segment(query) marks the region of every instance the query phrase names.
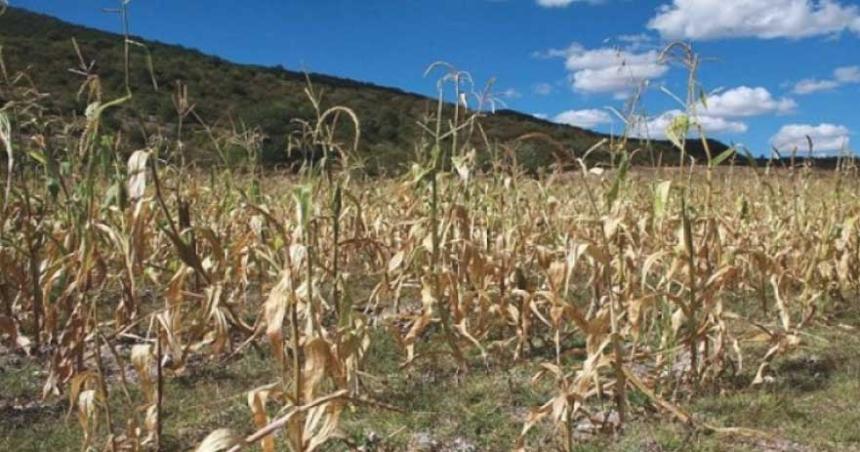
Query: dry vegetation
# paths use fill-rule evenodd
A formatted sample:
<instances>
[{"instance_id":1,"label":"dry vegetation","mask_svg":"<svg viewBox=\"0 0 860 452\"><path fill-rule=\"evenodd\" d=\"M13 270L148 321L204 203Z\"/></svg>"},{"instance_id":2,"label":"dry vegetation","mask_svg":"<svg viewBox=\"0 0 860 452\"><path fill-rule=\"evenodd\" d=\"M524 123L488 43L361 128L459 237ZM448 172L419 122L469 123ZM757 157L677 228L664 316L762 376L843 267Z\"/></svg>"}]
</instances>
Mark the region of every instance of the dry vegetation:
<instances>
[{"instance_id":1,"label":"dry vegetation","mask_svg":"<svg viewBox=\"0 0 860 452\"><path fill-rule=\"evenodd\" d=\"M860 280L860 184L852 158L826 174L804 166L752 168L716 167L734 157L730 152L685 168L630 169L631 153L623 139L597 145L614 157L608 168L589 167L587 156L572 158L538 177L524 175L515 158L516 143L482 150L494 156L491 171L478 171L474 136L481 137L480 110L455 109L450 117L440 111L420 123L425 136L415 145L419 159L409 174L383 181L367 178L353 157L361 122L347 108L323 108L323 97L308 85L307 95L318 120L300 124L302 132L288 138L294 149L318 149L298 174L271 174L257 166L258 134L209 129L212 150L240 147L249 157L238 164L193 168L183 158L182 134L129 153L122 136L103 128L103 118L130 97L103 100L97 76L83 62L81 96L89 101L86 118L53 118L40 108L41 95L23 73L0 73L5 104L0 111L0 137L6 156L0 251L0 330L5 348L3 367L39 376L44 400L66 400L71 434L83 449L138 450L189 448L208 451L258 447L264 450L436 448L431 437L405 444L395 438L422 420L479 436L502 431L480 447L573 450L610 433L639 428L646 417L671 421L681 435L711 433L763 448L794 448L769 432L690 413L703 396L724 394L723 404L750 385L772 395L780 360L807 346L826 351L820 325L851 332L854 327L834 321L833 313L853 309ZM465 74L436 64L443 72L439 88L460 91ZM475 425L473 413L463 414L448 393L475 399L483 423ZM196 424L194 411L240 406L244 399L248 405ZM194 113L180 86L174 97L178 122ZM670 132L681 150L692 121L677 121ZM243 368L226 395L212 381ZM11 408L3 401L10 423L28 407ZM695 73L695 57L684 48L683 61ZM687 108L695 109L696 85L692 85ZM388 431L368 436L361 426Z\"/></svg>"}]
</instances>

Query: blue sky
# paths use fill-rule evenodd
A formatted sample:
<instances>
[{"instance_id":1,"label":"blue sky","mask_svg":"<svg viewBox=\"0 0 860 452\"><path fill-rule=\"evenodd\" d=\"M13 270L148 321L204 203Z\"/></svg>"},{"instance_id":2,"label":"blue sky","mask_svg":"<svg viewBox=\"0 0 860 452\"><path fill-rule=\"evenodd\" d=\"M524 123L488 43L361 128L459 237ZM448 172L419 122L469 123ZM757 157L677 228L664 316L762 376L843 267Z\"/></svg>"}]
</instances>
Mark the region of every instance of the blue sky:
<instances>
[{"instance_id":1,"label":"blue sky","mask_svg":"<svg viewBox=\"0 0 860 452\"><path fill-rule=\"evenodd\" d=\"M658 52L666 42L678 39L690 41L703 59L699 80L710 94L706 107L700 106L698 120L709 136L749 146L757 155L767 153L773 144L786 151L810 135L821 153L857 148L860 113L860 3L847 0L417 0L317 0L313 1L131 0L131 33L169 43L177 43L238 62L276 65L351 78L433 95L435 81L422 77L425 67L442 59L468 72L481 84L495 76L495 90L509 108L559 121L604 131L619 131L623 126L606 107L621 108L635 85L648 80L635 133L660 137L679 107L660 87L683 96L686 74L682 68L659 61ZM10 4L113 32L119 29L118 17L101 12L101 8L117 6L118 0L10 0Z\"/></svg>"}]
</instances>

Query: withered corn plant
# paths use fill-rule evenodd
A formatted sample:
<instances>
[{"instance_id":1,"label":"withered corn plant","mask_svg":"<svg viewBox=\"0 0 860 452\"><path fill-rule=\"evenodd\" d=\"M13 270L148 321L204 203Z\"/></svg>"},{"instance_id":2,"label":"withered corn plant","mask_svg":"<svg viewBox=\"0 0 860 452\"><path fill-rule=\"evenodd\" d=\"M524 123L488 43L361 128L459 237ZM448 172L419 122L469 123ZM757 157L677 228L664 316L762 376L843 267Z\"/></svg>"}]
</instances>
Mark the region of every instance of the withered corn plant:
<instances>
[{"instance_id":1,"label":"withered corn plant","mask_svg":"<svg viewBox=\"0 0 860 452\"><path fill-rule=\"evenodd\" d=\"M537 447L530 433L545 420L559 433L552 447L573 450L581 429L619 431L633 416L660 415L706 430L753 435L744 429L720 429L689 415L682 407L693 396L750 369L754 386L770 383L774 360L804 345L804 331L821 313L850 302L860 288L860 187L855 159L845 156L831 174L791 161L786 168L734 165L744 158L734 151L712 156L696 113L704 97L696 76L700 60L689 46L675 43L662 54L690 71L684 111L666 131L678 154L651 160L681 163L650 172L633 167L640 142L624 134L577 151L533 134L510 142L492 142L481 127L481 117L496 105L490 88L476 93L470 75L440 62L427 71L442 70L438 96L419 123L415 166L403 177L370 179L362 172L360 120L349 108L326 105L324 93L308 81L306 93L315 117L295 121L288 151L299 166L288 175L261 168L262 133L238 119L208 122L198 114L184 84L171 93L177 115L172 130L137 147L104 119L129 107L135 91L126 83L119 94L105 90L90 58L73 42L83 117L58 116L46 107L46 97L23 72L0 63L0 148L4 154L0 248L0 340L47 363L43 397L64 398L80 426L82 449L164 450L165 402L172 400L170 379L198 371L201 360L222 363L252 349L267 350L276 371L269 384L247 390L248 423L221 427L202 439L197 450L316 450L329 441L345 439L339 422L349 406L373 402L362 381L373 338L387 333L402 348L402 373L417 361L450 353L457 370L516 362L535 367L534 381L552 379L546 402L528 412L515 448ZM552 151L559 164L539 174L527 174L517 160L520 146L533 140ZM694 162L684 150L696 134L703 140L708 161ZM126 27L124 69L132 72L127 54L145 48L128 38ZM594 166L592 155L609 155L609 165ZM117 11L126 23L128 1ZM205 166L196 156L213 156Z\"/></svg>"},{"instance_id":2,"label":"withered corn plant","mask_svg":"<svg viewBox=\"0 0 860 452\"><path fill-rule=\"evenodd\" d=\"M347 402L359 396L358 372L369 344L368 322L363 314L354 311L348 295L343 289L348 276L340 272L341 265L361 267L363 263L341 258L341 226L345 213L343 199L353 197L349 194L352 168L350 158L359 142L360 124L353 112L341 106L322 110L322 93L316 93L309 80L306 93L316 112L315 122L299 121L300 127L291 141L291 151L300 147L306 157L292 191L292 204L295 214L294 221L276 217L268 206L261 204L249 205L249 209L258 214L259 221L269 223L281 236L283 251L271 256L267 260L282 262L278 281L263 304L260 318L274 355L282 370L279 381L253 390L248 395L248 404L258 431L242 439L225 430L216 430L201 444L198 450L238 449L258 442L263 451L277 450L273 434L283 430L286 448L297 451L313 451L337 433L338 420ZM352 139L345 144L339 140L337 129L342 116L347 116L354 126ZM269 412L268 401L280 401L286 414L272 421ZM328 199L329 203L321 204L318 199ZM322 155L312 155L317 149Z\"/></svg>"}]
</instances>

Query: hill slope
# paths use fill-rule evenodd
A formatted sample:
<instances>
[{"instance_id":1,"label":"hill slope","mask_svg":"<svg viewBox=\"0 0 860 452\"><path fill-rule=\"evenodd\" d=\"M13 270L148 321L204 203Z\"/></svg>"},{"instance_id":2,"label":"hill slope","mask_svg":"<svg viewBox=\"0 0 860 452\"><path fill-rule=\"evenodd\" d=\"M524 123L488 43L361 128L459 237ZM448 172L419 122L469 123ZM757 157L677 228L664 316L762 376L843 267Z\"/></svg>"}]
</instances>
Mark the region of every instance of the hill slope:
<instances>
[{"instance_id":1,"label":"hill slope","mask_svg":"<svg viewBox=\"0 0 860 452\"><path fill-rule=\"evenodd\" d=\"M132 138L142 142L146 133L154 125L169 134L177 119L172 97L178 80L186 84L196 112L208 122L218 124L239 120L250 126L258 126L264 132L263 159L269 162L284 161L285 139L295 126L293 119L313 118L313 109L305 94L306 78L304 73L277 68L235 64L185 47L141 40L146 43L153 61L153 72L148 69L145 52L133 46L130 64L134 99L113 120ZM49 106L57 114L82 114L87 105L75 95L84 77L68 70L80 66L72 41L76 40L86 62L95 61L93 72L98 73L107 99L118 97L123 93L123 49L121 36L71 24L51 17L11 7L0 19L0 43L8 71L25 70L39 90L50 94ZM372 165L390 167L407 162L412 155L419 130L415 122L434 107L433 99L396 89L319 74L309 74L314 87L325 92L324 105L343 105L355 110L362 123L361 151ZM606 135L574 127L557 124L512 111L500 111L483 118L482 123L491 141L504 143L528 133L544 133L577 153L586 150ZM533 166L551 162L553 146L546 143L532 142L521 148L523 162ZM654 142L647 145L653 152L639 154L643 161L665 151L664 163L677 155L666 142ZM690 154L704 156L700 143L690 143ZM713 140L711 148L716 154L727 147ZM156 91L151 79L152 72L159 86Z\"/></svg>"}]
</instances>

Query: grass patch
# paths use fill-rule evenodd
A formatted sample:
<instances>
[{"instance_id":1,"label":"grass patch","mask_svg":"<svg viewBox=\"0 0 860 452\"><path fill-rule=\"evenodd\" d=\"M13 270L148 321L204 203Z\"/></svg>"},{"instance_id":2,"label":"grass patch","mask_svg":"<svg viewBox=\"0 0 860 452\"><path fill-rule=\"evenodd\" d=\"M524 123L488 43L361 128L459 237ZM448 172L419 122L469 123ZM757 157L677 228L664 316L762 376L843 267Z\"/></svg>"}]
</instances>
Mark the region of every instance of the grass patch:
<instances>
[{"instance_id":1,"label":"grass patch","mask_svg":"<svg viewBox=\"0 0 860 452\"><path fill-rule=\"evenodd\" d=\"M682 425L651 416L636 416L619 435L606 434L580 438L576 451L643 451L798 450L851 450L860 444L860 340L853 331L823 324L810 329L811 339L803 349L774 362L774 383L762 388L743 387L693 399L686 407L697 416L717 425L744 427L763 431L773 436L772 440L743 438L697 432ZM514 444L528 410L543 403L552 393L551 383L531 384L530 379L537 370L537 363L529 360L518 363L488 362L472 357L469 372L459 372L454 361L444 353L420 358L404 371L399 368L404 357L388 333L376 333L367 360L367 376L361 382L371 398L401 411L363 404L345 412L341 428L347 440L330 442L324 450L348 450L348 444L375 450L507 450ZM253 431L246 400L247 389L272 382L279 370L271 366L273 361L253 350L224 365L216 360L199 363L189 375L166 379L164 447L168 450L190 449L215 428L228 427L243 433ZM8 356L0 374L0 384L4 389L0 424L1 450L31 451L44 450L75 450L80 447L81 431L74 414L67 419L68 406L65 399L39 403L41 384L39 365L29 358ZM545 424L531 433L528 441L531 447L557 447L551 425ZM649 403L631 393L631 404L641 412ZM123 407L118 390L114 389L115 407ZM856 319L841 319L837 324L858 325Z\"/></svg>"}]
</instances>

